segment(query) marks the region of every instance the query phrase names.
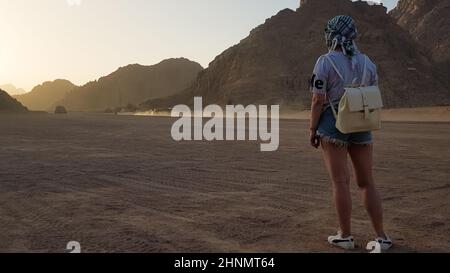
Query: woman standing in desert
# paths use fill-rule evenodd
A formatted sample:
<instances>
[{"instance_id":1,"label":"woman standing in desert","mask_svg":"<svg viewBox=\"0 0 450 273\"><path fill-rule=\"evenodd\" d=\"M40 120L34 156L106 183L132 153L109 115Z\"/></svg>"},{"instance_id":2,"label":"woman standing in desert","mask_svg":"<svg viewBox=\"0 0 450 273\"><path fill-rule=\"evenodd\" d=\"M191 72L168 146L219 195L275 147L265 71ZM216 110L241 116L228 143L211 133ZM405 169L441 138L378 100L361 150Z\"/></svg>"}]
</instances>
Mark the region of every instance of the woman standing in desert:
<instances>
[{"instance_id":1,"label":"woman standing in desert","mask_svg":"<svg viewBox=\"0 0 450 273\"><path fill-rule=\"evenodd\" d=\"M377 236L376 242L381 246L381 250L385 251L391 248L393 244L384 231L383 220L383 211L380 196L376 188L373 176L373 137L371 132L343 134L336 127L336 120L331 107L337 107L345 91L344 87L359 84L366 86L378 85L377 66L368 58L359 52L354 41L358 34L354 20L348 16L337 16L328 22L325 32L327 45L330 53L320 57L315 67L311 84L313 95L310 134L311 145L317 148L322 147L325 163L333 184L335 204L340 228L337 235L328 237L329 244L350 250L355 248L355 241L353 237L351 228L352 202L350 190L350 172L348 168L348 156L353 164L354 172L358 185L361 190L365 206L370 217ZM366 78L362 80L365 66L366 68Z\"/></svg>"}]
</instances>

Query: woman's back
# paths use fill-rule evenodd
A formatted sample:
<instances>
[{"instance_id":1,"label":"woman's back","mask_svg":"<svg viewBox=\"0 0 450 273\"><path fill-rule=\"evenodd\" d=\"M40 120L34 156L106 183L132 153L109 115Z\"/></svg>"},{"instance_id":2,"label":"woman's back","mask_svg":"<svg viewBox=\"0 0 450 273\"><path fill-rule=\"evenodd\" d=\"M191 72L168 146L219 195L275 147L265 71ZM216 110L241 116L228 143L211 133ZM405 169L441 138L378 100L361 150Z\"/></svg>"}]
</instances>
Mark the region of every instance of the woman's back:
<instances>
[{"instance_id":1,"label":"woman's back","mask_svg":"<svg viewBox=\"0 0 450 273\"><path fill-rule=\"evenodd\" d=\"M330 51L329 53L320 57L315 67L312 83L312 89L314 93L326 95L334 102L339 102L345 92L344 87L352 85L363 85L367 86L378 85L377 67L365 54L357 54L350 58L340 51ZM345 80L343 81L332 64L329 60L330 58ZM366 77L363 83L362 79L364 74L364 66L366 66Z\"/></svg>"}]
</instances>

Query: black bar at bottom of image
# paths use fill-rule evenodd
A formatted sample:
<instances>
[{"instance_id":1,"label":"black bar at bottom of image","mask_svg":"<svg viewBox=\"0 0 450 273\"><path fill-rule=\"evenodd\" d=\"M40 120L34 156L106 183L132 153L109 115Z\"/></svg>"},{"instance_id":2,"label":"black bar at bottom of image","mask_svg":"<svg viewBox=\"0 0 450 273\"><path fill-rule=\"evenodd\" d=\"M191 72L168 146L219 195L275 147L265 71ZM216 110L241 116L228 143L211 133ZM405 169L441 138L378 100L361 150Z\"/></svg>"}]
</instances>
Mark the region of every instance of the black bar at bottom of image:
<instances>
[{"instance_id":1,"label":"black bar at bottom of image","mask_svg":"<svg viewBox=\"0 0 450 273\"><path fill-rule=\"evenodd\" d=\"M166 273L173 272L185 273L208 272L256 272L260 273L269 272L300 272L307 269L322 270L335 270L337 265L347 264L354 265L359 264L358 268L370 270L375 265L389 266L393 264L408 268L417 268L430 263L434 266L444 262L448 255L442 254L5 254L0 256L0 260L4 266L13 265L17 270L24 266L32 265L34 269L41 268L63 269L66 271L83 272L87 269L100 269L104 270L111 269L129 272L162 272Z\"/></svg>"}]
</instances>

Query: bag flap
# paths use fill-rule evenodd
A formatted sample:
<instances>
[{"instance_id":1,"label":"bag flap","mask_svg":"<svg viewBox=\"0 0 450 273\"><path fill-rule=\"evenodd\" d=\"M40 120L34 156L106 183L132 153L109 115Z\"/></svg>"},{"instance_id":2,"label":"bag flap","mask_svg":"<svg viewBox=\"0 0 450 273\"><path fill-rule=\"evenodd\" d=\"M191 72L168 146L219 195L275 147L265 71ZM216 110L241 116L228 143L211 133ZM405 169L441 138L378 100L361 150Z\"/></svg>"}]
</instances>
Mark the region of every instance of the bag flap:
<instances>
[{"instance_id":1,"label":"bag flap","mask_svg":"<svg viewBox=\"0 0 450 273\"><path fill-rule=\"evenodd\" d=\"M366 104L370 110L374 110L383 108L383 105L381 93L377 86L368 86L370 87L350 88L346 88L345 98L346 98L348 106L350 111L353 112L363 111Z\"/></svg>"}]
</instances>

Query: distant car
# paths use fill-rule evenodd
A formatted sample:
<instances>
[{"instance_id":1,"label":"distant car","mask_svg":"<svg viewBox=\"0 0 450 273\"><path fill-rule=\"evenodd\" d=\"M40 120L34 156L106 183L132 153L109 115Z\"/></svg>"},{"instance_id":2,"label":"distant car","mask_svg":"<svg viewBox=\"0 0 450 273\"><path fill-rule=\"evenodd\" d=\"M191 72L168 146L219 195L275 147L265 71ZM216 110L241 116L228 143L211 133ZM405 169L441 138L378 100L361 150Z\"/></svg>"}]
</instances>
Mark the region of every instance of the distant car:
<instances>
[{"instance_id":1,"label":"distant car","mask_svg":"<svg viewBox=\"0 0 450 273\"><path fill-rule=\"evenodd\" d=\"M55 108L55 112L53 113L58 114L66 114L68 113L66 108L63 106L58 106Z\"/></svg>"}]
</instances>

